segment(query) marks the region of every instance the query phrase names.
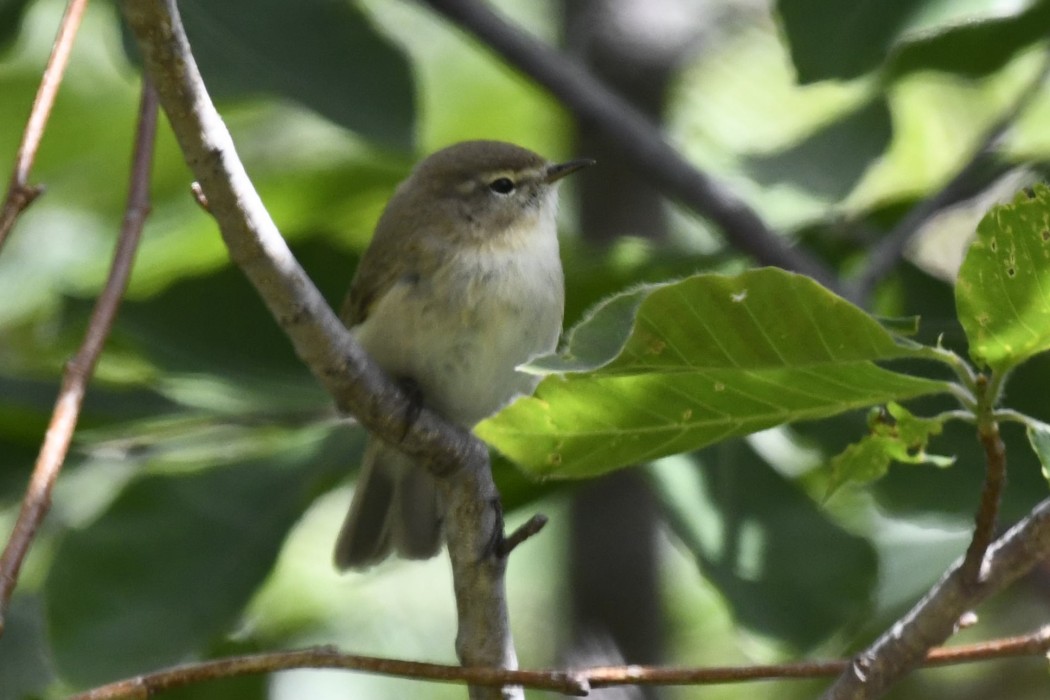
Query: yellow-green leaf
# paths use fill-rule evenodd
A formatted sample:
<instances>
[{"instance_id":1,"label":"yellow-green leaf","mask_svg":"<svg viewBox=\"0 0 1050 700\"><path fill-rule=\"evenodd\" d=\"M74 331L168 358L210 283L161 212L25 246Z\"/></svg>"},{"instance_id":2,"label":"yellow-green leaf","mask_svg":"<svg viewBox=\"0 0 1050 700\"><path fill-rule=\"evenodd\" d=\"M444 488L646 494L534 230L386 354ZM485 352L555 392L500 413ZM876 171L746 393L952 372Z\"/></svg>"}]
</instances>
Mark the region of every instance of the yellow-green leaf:
<instances>
[{"instance_id":1,"label":"yellow-green leaf","mask_svg":"<svg viewBox=\"0 0 1050 700\"><path fill-rule=\"evenodd\" d=\"M976 362L998 371L1003 371L1050 347L1050 188L1038 186L1031 195L1021 193L1011 203L993 207L979 224L976 239L971 246L961 267L956 288L956 299L958 314L970 344L970 354Z\"/></svg>"}]
</instances>

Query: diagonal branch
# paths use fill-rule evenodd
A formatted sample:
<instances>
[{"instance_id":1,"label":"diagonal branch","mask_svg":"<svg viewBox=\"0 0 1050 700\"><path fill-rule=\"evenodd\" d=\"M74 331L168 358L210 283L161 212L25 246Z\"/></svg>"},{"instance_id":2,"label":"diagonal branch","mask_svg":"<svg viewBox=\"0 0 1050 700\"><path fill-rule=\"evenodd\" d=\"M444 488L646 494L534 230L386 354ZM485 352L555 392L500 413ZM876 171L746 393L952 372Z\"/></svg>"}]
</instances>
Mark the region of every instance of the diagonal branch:
<instances>
[{"instance_id":1,"label":"diagonal branch","mask_svg":"<svg viewBox=\"0 0 1050 700\"><path fill-rule=\"evenodd\" d=\"M88 0L70 0L64 15L47 65L43 74L15 160L15 164L3 206L0 210L0 250L4 245L17 218L42 193L42 187L28 185L29 174L39 146L67 64L74 40Z\"/></svg>"},{"instance_id":2,"label":"diagonal branch","mask_svg":"<svg viewBox=\"0 0 1050 700\"><path fill-rule=\"evenodd\" d=\"M929 649L941 643L953 634L957 622L964 613L994 593L1004 588L1050 555L1050 499L1046 499L988 549L982 569L985 574L975 582L961 560L910 611L853 661L849 667L822 696L823 700L864 700L879 697L894 683L922 663Z\"/></svg>"},{"instance_id":3,"label":"diagonal branch","mask_svg":"<svg viewBox=\"0 0 1050 700\"><path fill-rule=\"evenodd\" d=\"M608 89L581 66L513 26L477 0L424 0L434 9L476 36L506 60L545 87L576 117L582 128L600 130L623 150L623 157L655 186L718 225L731 245L754 258L760 264L780 267L807 275L834 290L839 286L835 273L807 252L793 247L767 225L757 213L725 185L688 162L663 137L659 129L631 104Z\"/></svg>"},{"instance_id":4,"label":"diagonal branch","mask_svg":"<svg viewBox=\"0 0 1050 700\"><path fill-rule=\"evenodd\" d=\"M123 0L122 9L140 47L145 69L157 86L160 101L233 259L255 288L293 345L297 354L340 407L356 416L361 424L435 473L446 509L445 522L459 616L456 648L463 666L515 668L517 664L509 628L504 581L506 559L498 551L504 536L499 498L492 480L486 447L468 431L448 423L431 411L408 411L409 397L377 367L351 336L295 260L252 185L236 153L232 139L208 95L193 58L174 0ZM521 698L522 690L471 686L471 698Z\"/></svg>"},{"instance_id":5,"label":"diagonal branch","mask_svg":"<svg viewBox=\"0 0 1050 700\"><path fill-rule=\"evenodd\" d=\"M908 246L922 226L942 210L973 194L975 179L989 166L1004 138L1036 96L1040 94L1039 87L1050 74L1050 51L1048 51L1040 68L1030 84L1026 85L1015 100L1004 112L984 133L973 155L939 191L915 205L886 237L882 239L870 254L868 262L857 278L848 288L851 298L862 303L866 302L879 282L895 268Z\"/></svg>"},{"instance_id":6,"label":"diagonal branch","mask_svg":"<svg viewBox=\"0 0 1050 700\"><path fill-rule=\"evenodd\" d=\"M93 310L82 346L68 364L48 428L17 520L0 559L0 636L3 631L3 617L14 590L22 564L41 522L50 508L52 490L67 454L85 393L125 291L145 219L149 211L149 187L156 128L157 106L156 94L147 82L143 89L131 171L131 183L122 228L108 278Z\"/></svg>"}]
</instances>

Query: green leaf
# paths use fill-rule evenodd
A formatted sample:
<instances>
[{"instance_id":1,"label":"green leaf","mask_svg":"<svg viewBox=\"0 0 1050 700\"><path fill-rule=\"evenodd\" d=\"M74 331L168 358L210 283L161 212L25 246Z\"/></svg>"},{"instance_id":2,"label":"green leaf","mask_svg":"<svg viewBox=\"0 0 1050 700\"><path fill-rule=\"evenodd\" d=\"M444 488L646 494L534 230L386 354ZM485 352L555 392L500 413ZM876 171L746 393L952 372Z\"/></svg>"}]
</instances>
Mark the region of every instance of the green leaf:
<instances>
[{"instance_id":1,"label":"green leaf","mask_svg":"<svg viewBox=\"0 0 1050 700\"><path fill-rule=\"evenodd\" d=\"M771 186L789 183L834 201L844 199L877 159L887 150L893 133L889 107L884 97L876 97L828 123L793 145L779 152L748 157L745 162L746 171L760 184Z\"/></svg>"},{"instance_id":2,"label":"green leaf","mask_svg":"<svg viewBox=\"0 0 1050 700\"><path fill-rule=\"evenodd\" d=\"M1042 0L1035 2L1022 2L1009 5L1000 3L995 14L976 21L963 21L918 34L915 38L904 43L890 60L889 71L896 76L919 70L937 70L975 77L986 75L1001 68L1024 48L1046 38L1046 29L1050 24L1050 1Z\"/></svg>"},{"instance_id":3,"label":"green leaf","mask_svg":"<svg viewBox=\"0 0 1050 700\"><path fill-rule=\"evenodd\" d=\"M407 59L384 37L375 31L363 13L351 3L328 0L306 0L292 3L281 0L226 0L219 2L184 0L178 2L188 37L209 91L220 97L244 97L259 93L273 93L294 99L332 121L387 146L409 151L413 142L414 87Z\"/></svg>"},{"instance_id":4,"label":"green leaf","mask_svg":"<svg viewBox=\"0 0 1050 700\"><path fill-rule=\"evenodd\" d=\"M994 69L1023 47L1044 36L1046 2L1031 0L1005 4L991 0L860 0L779 0L777 6L800 82L809 83L827 79L853 79L882 66L890 55L904 54L895 72L927 68L954 70L970 74Z\"/></svg>"},{"instance_id":5,"label":"green leaf","mask_svg":"<svg viewBox=\"0 0 1050 700\"><path fill-rule=\"evenodd\" d=\"M738 622L750 629L788 642L800 648L808 648L851 623L859 622L870 610L878 572L873 545L831 521L826 512L796 486L751 454L738 455L740 445L730 443L702 453L702 465L681 457L668 458L647 470L666 509L670 527L695 557L702 575L716 585L731 607Z\"/></svg>"},{"instance_id":6,"label":"green leaf","mask_svg":"<svg viewBox=\"0 0 1050 700\"><path fill-rule=\"evenodd\" d=\"M889 331L899 336L916 336L919 332L920 316L889 317L876 315L875 318Z\"/></svg>"},{"instance_id":7,"label":"green leaf","mask_svg":"<svg viewBox=\"0 0 1050 700\"><path fill-rule=\"evenodd\" d=\"M347 431L339 431L324 439L327 433L315 428L287 436L283 452L268 457L191 471L145 475L133 481L98 520L81 530L71 532L59 545L44 591L55 660L63 679L79 686L148 671L198 656L221 635L229 632L249 599L271 569L285 535L314 494L319 478L342 471L348 461Z\"/></svg>"},{"instance_id":8,"label":"green leaf","mask_svg":"<svg viewBox=\"0 0 1050 700\"><path fill-rule=\"evenodd\" d=\"M761 268L736 275L702 274L674 282L637 288L602 302L569 332L565 351L533 361L528 367L549 372L577 372L598 370L605 375L721 369L749 370L811 367L842 362L890 359L921 356L920 346L891 334L877 319L805 276L774 268Z\"/></svg>"},{"instance_id":9,"label":"green leaf","mask_svg":"<svg viewBox=\"0 0 1050 700\"><path fill-rule=\"evenodd\" d=\"M956 290L957 312L970 345L970 353L976 363L1001 372L1014 366L1050 347L1050 188L1038 185L1031 194L1020 193L1012 203L996 206L987 213L978 226L976 239L970 247L960 269Z\"/></svg>"},{"instance_id":10,"label":"green leaf","mask_svg":"<svg viewBox=\"0 0 1050 700\"><path fill-rule=\"evenodd\" d=\"M1031 445L1040 462L1043 475L1046 480L1050 483L1050 425L1033 420L1027 424L1027 434Z\"/></svg>"},{"instance_id":11,"label":"green leaf","mask_svg":"<svg viewBox=\"0 0 1050 700\"><path fill-rule=\"evenodd\" d=\"M827 490L828 496L848 481L868 482L883 477L893 461L908 464L932 464L939 467L947 467L954 463L954 458L927 454L925 449L930 437L940 434L943 427L943 420L916 417L899 404L890 402L885 409L874 409L869 419L870 434L852 445L831 460L831 476Z\"/></svg>"},{"instance_id":12,"label":"green leaf","mask_svg":"<svg viewBox=\"0 0 1050 700\"><path fill-rule=\"evenodd\" d=\"M946 383L904 375L875 366L872 361L919 356L921 347L893 336L878 321L806 277L775 269L760 269L734 276L698 275L675 283L640 288L604 302L571 332L566 353L538 359L530 368L568 373L543 380L534 396L523 398L477 427L477 434L534 475L582 477L684 451L788 422L821 418L857 408L946 390ZM632 323L630 309L638 309Z\"/></svg>"},{"instance_id":13,"label":"green leaf","mask_svg":"<svg viewBox=\"0 0 1050 700\"><path fill-rule=\"evenodd\" d=\"M43 697L45 689L55 679L49 652L41 602L36 594L18 593L4 612L4 633L0 640L0 698L25 698L38 696Z\"/></svg>"}]
</instances>

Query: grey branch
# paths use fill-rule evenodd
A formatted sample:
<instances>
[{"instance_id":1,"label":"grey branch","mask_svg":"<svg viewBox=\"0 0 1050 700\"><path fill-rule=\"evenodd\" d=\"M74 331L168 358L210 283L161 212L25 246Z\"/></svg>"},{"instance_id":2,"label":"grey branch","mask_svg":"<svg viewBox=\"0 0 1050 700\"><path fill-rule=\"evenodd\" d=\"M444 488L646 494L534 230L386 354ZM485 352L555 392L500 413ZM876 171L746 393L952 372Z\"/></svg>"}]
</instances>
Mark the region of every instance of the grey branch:
<instances>
[{"instance_id":1,"label":"grey branch","mask_svg":"<svg viewBox=\"0 0 1050 700\"><path fill-rule=\"evenodd\" d=\"M442 478L440 487L449 506L446 522L458 607L460 612L457 650L465 666L514 667L515 661L506 611L503 571L505 560L496 553L503 536L498 497L491 478L486 447L467 431L447 423L430 411L422 410L411 425L405 426L409 398L382 372L353 339L293 257L253 187L237 155L231 137L207 93L190 50L174 0L124 0L122 10L139 44L146 72L151 77L186 160L197 179L234 262L244 272L294 346L296 353L341 408L353 414L368 430L394 444ZM520 689L471 688L471 698L522 697Z\"/></svg>"},{"instance_id":2,"label":"grey branch","mask_svg":"<svg viewBox=\"0 0 1050 700\"><path fill-rule=\"evenodd\" d=\"M769 227L755 211L723 184L686 161L639 110L607 88L581 66L508 23L483 4L474 0L426 0L427 4L480 39L508 62L548 89L576 117L582 128L600 130L623 150L623 157L654 185L719 226L729 243L762 264L775 266L807 275L834 290L839 286L837 276L826 266L803 250L792 247L783 237Z\"/></svg>"},{"instance_id":3,"label":"grey branch","mask_svg":"<svg viewBox=\"0 0 1050 700\"><path fill-rule=\"evenodd\" d=\"M858 657L822 696L823 700L866 700L880 696L895 682L922 664L930 648L940 644L952 635L961 616L989 596L1001 590L1026 573L1038 562L1050 556L1050 499L1046 499L1035 508L1030 515L1012 528L989 548L982 567L982 577L976 582L968 575L961 560L905 615Z\"/></svg>"}]
</instances>

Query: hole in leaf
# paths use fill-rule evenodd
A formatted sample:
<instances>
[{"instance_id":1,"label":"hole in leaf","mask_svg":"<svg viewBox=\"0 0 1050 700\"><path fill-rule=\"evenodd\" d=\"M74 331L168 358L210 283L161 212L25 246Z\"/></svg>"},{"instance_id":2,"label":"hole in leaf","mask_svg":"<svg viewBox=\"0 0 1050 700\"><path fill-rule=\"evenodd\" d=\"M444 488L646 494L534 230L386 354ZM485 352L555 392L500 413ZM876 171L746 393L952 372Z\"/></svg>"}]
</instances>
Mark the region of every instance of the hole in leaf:
<instances>
[{"instance_id":1,"label":"hole in leaf","mask_svg":"<svg viewBox=\"0 0 1050 700\"><path fill-rule=\"evenodd\" d=\"M997 242L994 238L989 242L989 247L992 252L997 252L998 246L997 247Z\"/></svg>"},{"instance_id":2,"label":"hole in leaf","mask_svg":"<svg viewBox=\"0 0 1050 700\"><path fill-rule=\"evenodd\" d=\"M1043 241L1046 242L1050 241L1050 230L1044 229L1041 234L1042 238Z\"/></svg>"},{"instance_id":3,"label":"hole in leaf","mask_svg":"<svg viewBox=\"0 0 1050 700\"><path fill-rule=\"evenodd\" d=\"M1011 266L1007 268L1007 272L1008 276L1012 278L1013 277L1015 276L1016 272L1015 268Z\"/></svg>"}]
</instances>

